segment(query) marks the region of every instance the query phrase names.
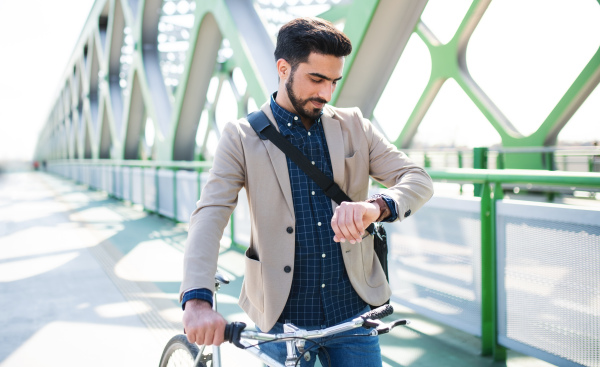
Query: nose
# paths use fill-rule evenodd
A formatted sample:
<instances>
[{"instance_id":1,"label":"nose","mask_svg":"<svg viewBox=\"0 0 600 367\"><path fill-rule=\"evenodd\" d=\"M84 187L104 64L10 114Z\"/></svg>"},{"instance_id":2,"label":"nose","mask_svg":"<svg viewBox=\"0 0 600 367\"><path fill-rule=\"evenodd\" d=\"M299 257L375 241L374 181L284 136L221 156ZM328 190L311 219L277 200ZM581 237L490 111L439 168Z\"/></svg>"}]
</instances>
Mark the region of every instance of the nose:
<instances>
[{"instance_id":1,"label":"nose","mask_svg":"<svg viewBox=\"0 0 600 367\"><path fill-rule=\"evenodd\" d=\"M319 93L319 97L323 99L328 102L331 100L331 97L335 89L335 85L331 82L327 82L329 83L323 83L323 86L320 88Z\"/></svg>"}]
</instances>

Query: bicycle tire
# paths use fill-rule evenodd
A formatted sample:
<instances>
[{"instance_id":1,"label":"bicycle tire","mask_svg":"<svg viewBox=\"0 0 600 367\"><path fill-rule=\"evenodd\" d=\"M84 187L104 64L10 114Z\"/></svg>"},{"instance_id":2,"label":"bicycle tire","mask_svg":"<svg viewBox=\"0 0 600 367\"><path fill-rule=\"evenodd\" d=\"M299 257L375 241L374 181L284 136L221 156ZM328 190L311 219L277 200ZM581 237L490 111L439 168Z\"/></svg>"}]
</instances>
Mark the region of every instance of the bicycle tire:
<instances>
[{"instance_id":1,"label":"bicycle tire","mask_svg":"<svg viewBox=\"0 0 600 367\"><path fill-rule=\"evenodd\" d=\"M159 367L212 367L212 354L203 354L205 346L198 347L197 345L190 343L185 335L177 335L172 337L166 345L163 351L160 362ZM203 355L195 366L194 362L199 353Z\"/></svg>"}]
</instances>

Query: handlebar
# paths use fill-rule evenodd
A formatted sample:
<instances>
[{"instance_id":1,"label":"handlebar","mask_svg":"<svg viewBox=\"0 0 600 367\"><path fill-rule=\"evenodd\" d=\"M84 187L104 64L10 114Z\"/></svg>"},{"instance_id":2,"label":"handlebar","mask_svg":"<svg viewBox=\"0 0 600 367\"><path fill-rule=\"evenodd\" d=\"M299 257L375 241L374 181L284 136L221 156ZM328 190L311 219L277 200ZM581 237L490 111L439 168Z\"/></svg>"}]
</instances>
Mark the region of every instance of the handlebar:
<instances>
[{"instance_id":1,"label":"handlebar","mask_svg":"<svg viewBox=\"0 0 600 367\"><path fill-rule=\"evenodd\" d=\"M245 346L239 341L242 339L250 339L264 341L287 340L297 338L301 338L312 339L335 334L355 328L359 327L370 328L374 329L371 335L378 335L387 333L393 328L400 325L406 325L410 322L407 320L397 320L387 324L378 320L393 313L393 306L386 304L363 314L356 318L350 321L324 329L311 331L301 330L278 334L269 334L252 331L244 331L246 324L242 322L233 322L226 325L224 340L229 342L244 350Z\"/></svg>"},{"instance_id":2,"label":"handlebar","mask_svg":"<svg viewBox=\"0 0 600 367\"><path fill-rule=\"evenodd\" d=\"M233 322L228 324L227 324L225 329L224 336L224 340L233 344L239 348L245 348L240 342L241 334L245 328L246 324L242 322Z\"/></svg>"},{"instance_id":3,"label":"handlebar","mask_svg":"<svg viewBox=\"0 0 600 367\"><path fill-rule=\"evenodd\" d=\"M369 319L374 320L378 320L385 317L390 315L393 314L393 308L390 304L386 304L367 312L359 317L363 318L365 320Z\"/></svg>"}]
</instances>

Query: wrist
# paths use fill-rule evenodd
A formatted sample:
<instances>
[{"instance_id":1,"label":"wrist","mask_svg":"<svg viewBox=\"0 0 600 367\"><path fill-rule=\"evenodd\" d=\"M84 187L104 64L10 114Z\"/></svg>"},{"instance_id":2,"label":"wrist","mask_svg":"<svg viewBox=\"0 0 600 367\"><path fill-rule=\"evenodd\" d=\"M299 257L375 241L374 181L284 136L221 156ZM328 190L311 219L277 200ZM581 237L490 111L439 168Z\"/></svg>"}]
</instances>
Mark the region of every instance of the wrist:
<instances>
[{"instance_id":1,"label":"wrist","mask_svg":"<svg viewBox=\"0 0 600 367\"><path fill-rule=\"evenodd\" d=\"M189 299L185 304L185 308L191 308L201 310L208 309L212 309L212 306L208 301L200 299Z\"/></svg>"},{"instance_id":2,"label":"wrist","mask_svg":"<svg viewBox=\"0 0 600 367\"><path fill-rule=\"evenodd\" d=\"M375 221L375 222L379 222L387 218L391 215L391 212L387 204L383 198L379 195L376 195L366 200L366 202L371 203L375 205L379 208L379 215Z\"/></svg>"}]
</instances>

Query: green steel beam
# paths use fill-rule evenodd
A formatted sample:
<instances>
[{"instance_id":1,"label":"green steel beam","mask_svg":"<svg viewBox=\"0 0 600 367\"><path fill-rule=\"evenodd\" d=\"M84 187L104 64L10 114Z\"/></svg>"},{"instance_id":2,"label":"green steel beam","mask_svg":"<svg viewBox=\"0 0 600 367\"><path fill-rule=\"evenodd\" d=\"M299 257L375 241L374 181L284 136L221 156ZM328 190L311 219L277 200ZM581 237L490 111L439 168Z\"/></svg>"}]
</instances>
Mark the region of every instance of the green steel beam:
<instances>
[{"instance_id":1,"label":"green steel beam","mask_svg":"<svg viewBox=\"0 0 600 367\"><path fill-rule=\"evenodd\" d=\"M233 50L233 61L228 61L230 67L239 66L246 80L248 93L255 99L259 105L268 100L270 93L261 77L259 70L252 56L248 45L234 20L225 0L206 0L197 5L195 16L199 21L195 25L192 31L192 37L188 54L193 55L197 48L202 46L195 44L205 17L209 14L215 18L222 37L228 39ZM177 131L181 122L181 114L186 95L185 94L189 81L190 73L193 69L193 57L187 57L185 71L177 92L173 117L169 137L161 148L161 159L172 159L175 146L177 145ZM200 120L200 112L197 117L196 125ZM204 90L204 97L208 91ZM187 139L191 138L188 133Z\"/></svg>"},{"instance_id":2,"label":"green steel beam","mask_svg":"<svg viewBox=\"0 0 600 367\"><path fill-rule=\"evenodd\" d=\"M555 145L558 134L572 116L585 100L600 83L600 46L597 51L590 60L582 71L578 76L546 119L534 134L539 140L543 140L543 145Z\"/></svg>"},{"instance_id":3,"label":"green steel beam","mask_svg":"<svg viewBox=\"0 0 600 367\"><path fill-rule=\"evenodd\" d=\"M45 144L44 148L36 147L36 157L41 160L51 158L96 159L101 155L105 157L109 148L112 158L121 158L127 149L123 142L133 137L126 137L127 125L146 124L138 119L129 120L132 99L123 100L123 113L119 113L118 98L113 97L120 90L113 88L117 56L119 39L123 27L129 27L136 42L131 66L128 92L137 95L138 103L135 107L154 121L157 135L155 147L158 159L172 159L172 149L177 143L173 132L180 121L183 103L181 96L176 96L176 102L168 108L172 111L169 118L164 117L165 98L157 98L156 88L152 87L163 75L149 74L143 43L155 44L157 16L155 12L162 4L160 0L139 0L137 9L131 9L132 2L123 0L97 0L92 9L65 72L64 79L71 82L62 84L46 125L39 139L39 145ZM421 22L414 30L429 48L432 60L432 69L429 82L396 142L399 147L408 147L422 119L445 81L449 78L453 78L501 136L503 147L540 147L554 144L560 131L598 83L600 78L600 50L595 54L536 132L526 137L521 135L471 78L466 65L466 49L469 39L492 0L474 0L449 43L442 45ZM205 0L196 4L196 20L209 11L215 16L222 34L229 39L234 50L233 62L242 69L248 84L249 93L237 102L244 107L249 94L259 103L267 99L270 92L259 75L252 53L257 48L249 46L232 11L247 2L243 0ZM354 44L354 52L347 58L344 72L347 76L356 61L356 53L362 46L377 9L385 0L365 0L343 5L335 5L321 16L333 21L345 20L345 31ZM508 168L552 169L545 154L537 153L505 153L503 163ZM337 102L345 84L343 79L332 97L332 104ZM190 66L186 66L185 72L180 81L188 83ZM58 129L59 125L71 125L68 131ZM98 87L109 83L108 91ZM163 134L165 124L170 132ZM194 30L198 29L201 23L197 21ZM100 16L105 22L99 27ZM66 134L70 135L68 139L61 138ZM132 152L128 157L136 158ZM69 103L69 93L73 101Z\"/></svg>"},{"instance_id":4,"label":"green steel beam","mask_svg":"<svg viewBox=\"0 0 600 367\"><path fill-rule=\"evenodd\" d=\"M444 180L454 182L467 182L480 183L491 182L513 184L513 183L524 184L531 183L529 184L568 187L583 187L596 188L600 187L600 173L580 172L570 172L548 171L517 169L504 169L500 170L484 169L463 169L428 169L427 171L433 180Z\"/></svg>"},{"instance_id":5,"label":"green steel beam","mask_svg":"<svg viewBox=\"0 0 600 367\"><path fill-rule=\"evenodd\" d=\"M342 5L333 6L327 11L323 13L319 14L319 17L334 23L344 20L348 14L352 4L340 4Z\"/></svg>"},{"instance_id":6,"label":"green steel beam","mask_svg":"<svg viewBox=\"0 0 600 367\"><path fill-rule=\"evenodd\" d=\"M430 52L432 67L430 78L406 124L403 128L398 138L394 143L401 148L408 148L422 120L445 81L450 78L454 78L468 96L503 138L520 134L503 115L500 111L471 78L466 65L466 50L469 39L488 6L491 0L475 0L470 6L453 38L446 44L442 44L428 28L424 23L420 22L415 29L415 32L426 45Z\"/></svg>"},{"instance_id":7,"label":"green steel beam","mask_svg":"<svg viewBox=\"0 0 600 367\"><path fill-rule=\"evenodd\" d=\"M380 0L365 0L361 1L354 1L348 11L345 25L344 32L352 42L353 50L351 54L346 58L344 66L343 75L347 75L352 67L354 61L359 50ZM345 81L343 77L339 82L331 100L331 104L335 105L339 97L340 92L343 90Z\"/></svg>"}]
</instances>

